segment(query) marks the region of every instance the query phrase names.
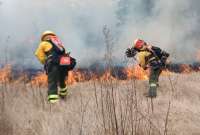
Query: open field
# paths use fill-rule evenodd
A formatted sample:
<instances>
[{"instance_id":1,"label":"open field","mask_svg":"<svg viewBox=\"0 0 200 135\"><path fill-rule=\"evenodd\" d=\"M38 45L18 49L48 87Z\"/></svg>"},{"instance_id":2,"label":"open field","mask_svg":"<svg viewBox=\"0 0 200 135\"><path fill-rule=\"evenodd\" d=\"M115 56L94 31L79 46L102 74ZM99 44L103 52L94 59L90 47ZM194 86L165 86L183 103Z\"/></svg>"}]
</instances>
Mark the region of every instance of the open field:
<instances>
[{"instance_id":1,"label":"open field","mask_svg":"<svg viewBox=\"0 0 200 135\"><path fill-rule=\"evenodd\" d=\"M200 86L200 73L192 73L190 74L173 74L169 76L162 76L160 79L160 86L158 90L158 97L152 100L143 96L143 93L147 92L148 86L148 82L146 81L133 80L125 81L91 81L82 83L78 83L69 87L69 95L66 100L62 100L58 103L54 105L48 104L46 100L46 88L35 86L34 87L30 84L18 83L2 83L0 89L0 135L133 135L168 135L200 135Z\"/></svg>"}]
</instances>

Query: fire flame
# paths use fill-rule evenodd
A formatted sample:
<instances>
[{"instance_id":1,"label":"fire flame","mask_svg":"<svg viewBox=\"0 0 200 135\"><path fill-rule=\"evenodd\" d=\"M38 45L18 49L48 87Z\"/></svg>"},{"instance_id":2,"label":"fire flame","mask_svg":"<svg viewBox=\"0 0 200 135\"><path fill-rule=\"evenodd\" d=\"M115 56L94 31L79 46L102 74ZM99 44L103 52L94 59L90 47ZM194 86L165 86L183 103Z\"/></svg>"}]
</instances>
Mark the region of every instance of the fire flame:
<instances>
[{"instance_id":1,"label":"fire flame","mask_svg":"<svg viewBox=\"0 0 200 135\"><path fill-rule=\"evenodd\" d=\"M71 71L68 73L68 77L66 78L66 82L68 85L72 85L81 82L92 80L106 81L113 80L123 80L130 79L134 78L140 80L148 80L149 72L148 70L146 71L142 69L139 65L135 66L125 67L119 68L119 73L117 68L115 73L115 69L109 70L103 71L105 72L92 71L85 69L78 69ZM32 76L32 77L27 74L23 71L22 74L18 74L17 78L16 75L11 72L15 71L13 70L11 65L7 65L0 69L0 83L4 83L7 82L12 83L16 83L14 84L22 82L30 84L36 86L42 86L46 87L47 85L47 80L48 82L47 76L44 72L40 72L37 74ZM174 68L175 72L177 69L178 73L188 73L200 71L191 65L183 64L179 64ZM163 76L167 76L173 73L173 69L168 69L170 70L163 70L161 74Z\"/></svg>"},{"instance_id":2,"label":"fire flame","mask_svg":"<svg viewBox=\"0 0 200 135\"><path fill-rule=\"evenodd\" d=\"M125 68L125 73L127 74L127 78L129 79L134 78L141 80L147 80L148 78L148 71L143 70L138 64L137 66Z\"/></svg>"},{"instance_id":3,"label":"fire flame","mask_svg":"<svg viewBox=\"0 0 200 135\"><path fill-rule=\"evenodd\" d=\"M188 65L184 64L183 63L180 67L182 73L191 73L192 72L192 68Z\"/></svg>"},{"instance_id":4,"label":"fire flame","mask_svg":"<svg viewBox=\"0 0 200 135\"><path fill-rule=\"evenodd\" d=\"M69 71L68 74L67 80L67 84L72 84L70 85L77 83L77 82L81 82L86 80L86 76L84 74L79 71Z\"/></svg>"},{"instance_id":5,"label":"fire flame","mask_svg":"<svg viewBox=\"0 0 200 135\"><path fill-rule=\"evenodd\" d=\"M37 76L35 76L31 81L32 86L33 85L46 86L47 86L47 75L46 74L41 72L42 73L38 73Z\"/></svg>"},{"instance_id":6,"label":"fire flame","mask_svg":"<svg viewBox=\"0 0 200 135\"><path fill-rule=\"evenodd\" d=\"M172 74L173 73L168 70L163 70L161 73L162 76L168 76Z\"/></svg>"},{"instance_id":7,"label":"fire flame","mask_svg":"<svg viewBox=\"0 0 200 135\"><path fill-rule=\"evenodd\" d=\"M109 70L105 72L100 78L101 81L107 81L112 80L116 80L116 78L112 76L111 71L109 71Z\"/></svg>"},{"instance_id":8,"label":"fire flame","mask_svg":"<svg viewBox=\"0 0 200 135\"><path fill-rule=\"evenodd\" d=\"M7 65L1 69L0 70L0 81L1 83L8 82L11 80L11 76L12 70L11 65Z\"/></svg>"},{"instance_id":9,"label":"fire flame","mask_svg":"<svg viewBox=\"0 0 200 135\"><path fill-rule=\"evenodd\" d=\"M97 76L99 75L95 75L88 77L87 76L87 75L82 72L78 70L74 71L70 71L67 78L66 83L70 85L89 80L94 80L98 79L102 81L115 80L117 80L117 78L116 78L112 75L111 71L104 71L106 72L102 74L104 75ZM134 66L136 67L129 67L124 69L124 73L127 75L127 79L130 79L134 77L134 78L142 80L147 80L148 78L148 73L138 66ZM32 78L30 82L32 85L41 86L47 86L47 83L48 79L46 74L42 72L39 72L37 75ZM10 76L11 78L12 70L11 72L12 67L8 65L9 66L6 66L0 70L0 82L5 82L10 81ZM20 77L17 79L22 80L23 77Z\"/></svg>"},{"instance_id":10,"label":"fire flame","mask_svg":"<svg viewBox=\"0 0 200 135\"><path fill-rule=\"evenodd\" d=\"M68 76L66 82L66 83L70 85L74 84L78 82L82 82L82 81L86 80L85 77L85 75L79 71L69 71ZM44 73L39 73L31 80L31 84L36 85L42 86L46 86L47 85L47 81L48 79L46 74Z\"/></svg>"}]
</instances>

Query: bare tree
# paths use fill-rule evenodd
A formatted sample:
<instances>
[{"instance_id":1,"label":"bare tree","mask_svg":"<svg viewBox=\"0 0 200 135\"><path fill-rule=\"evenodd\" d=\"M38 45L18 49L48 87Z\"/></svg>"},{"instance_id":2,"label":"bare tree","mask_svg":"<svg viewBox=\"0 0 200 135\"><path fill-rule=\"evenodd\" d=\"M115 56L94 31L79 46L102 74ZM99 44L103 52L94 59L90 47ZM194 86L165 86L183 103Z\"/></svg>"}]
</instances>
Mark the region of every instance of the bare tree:
<instances>
[{"instance_id":1,"label":"bare tree","mask_svg":"<svg viewBox=\"0 0 200 135\"><path fill-rule=\"evenodd\" d=\"M106 24L103 28L103 33L106 47L105 54L106 68L107 69L110 71L112 70L113 60L113 55L112 51L113 53L113 48L114 44L112 35L111 34L110 30L107 26Z\"/></svg>"}]
</instances>

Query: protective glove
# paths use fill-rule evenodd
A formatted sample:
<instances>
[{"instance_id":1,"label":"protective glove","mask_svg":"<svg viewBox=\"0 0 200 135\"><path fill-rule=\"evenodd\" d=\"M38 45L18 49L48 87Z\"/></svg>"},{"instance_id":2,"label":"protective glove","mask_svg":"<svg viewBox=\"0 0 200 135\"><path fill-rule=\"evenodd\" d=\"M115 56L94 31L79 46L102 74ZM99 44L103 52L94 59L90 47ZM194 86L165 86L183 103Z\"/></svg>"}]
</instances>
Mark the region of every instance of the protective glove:
<instances>
[{"instance_id":1,"label":"protective glove","mask_svg":"<svg viewBox=\"0 0 200 135\"><path fill-rule=\"evenodd\" d=\"M127 57L134 57L136 55L137 51L133 48L128 48L125 53Z\"/></svg>"},{"instance_id":2,"label":"protective glove","mask_svg":"<svg viewBox=\"0 0 200 135\"><path fill-rule=\"evenodd\" d=\"M129 48L128 48L125 53L127 57L132 57L131 53L131 49Z\"/></svg>"}]
</instances>

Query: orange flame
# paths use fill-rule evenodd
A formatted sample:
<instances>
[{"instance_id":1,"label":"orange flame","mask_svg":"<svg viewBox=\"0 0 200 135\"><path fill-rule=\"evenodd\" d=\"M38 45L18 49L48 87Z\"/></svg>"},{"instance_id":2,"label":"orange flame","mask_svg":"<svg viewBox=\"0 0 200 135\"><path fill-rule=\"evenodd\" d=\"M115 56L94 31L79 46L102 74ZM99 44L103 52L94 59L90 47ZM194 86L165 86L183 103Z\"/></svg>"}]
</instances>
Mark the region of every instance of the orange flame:
<instances>
[{"instance_id":1,"label":"orange flame","mask_svg":"<svg viewBox=\"0 0 200 135\"><path fill-rule=\"evenodd\" d=\"M76 71L72 71L68 72L68 76L66 82L67 84L71 85L75 84L79 82L82 82L90 80L96 80L97 78L101 81L117 80L117 78L112 75L111 72L112 71L107 70L103 75L99 75L99 77L97 74L88 77L84 72L77 70ZM124 72L127 77L127 79L135 78L141 80L148 80L149 78L149 70L146 71L142 69L138 64L137 66L129 67L125 68L123 72ZM32 84L35 84L45 86L47 85L47 78L46 74L42 73L40 73L31 80ZM166 76L172 74L170 73L173 73L168 70L163 70L165 71L162 71L161 75ZM184 72L188 72L188 70L184 70Z\"/></svg>"},{"instance_id":2,"label":"orange flame","mask_svg":"<svg viewBox=\"0 0 200 135\"><path fill-rule=\"evenodd\" d=\"M71 85L77 83L77 82L81 82L85 80L85 77L81 72L77 71L70 71L68 74L68 76L66 82L66 83ZM31 81L32 84L34 85L45 86L47 85L47 81L48 79L46 74L44 73L40 73L36 75Z\"/></svg>"},{"instance_id":3,"label":"orange flame","mask_svg":"<svg viewBox=\"0 0 200 135\"><path fill-rule=\"evenodd\" d=\"M117 80L112 76L111 71L110 72L109 70L105 72L100 78L101 81L106 81L113 80Z\"/></svg>"},{"instance_id":4,"label":"orange flame","mask_svg":"<svg viewBox=\"0 0 200 135\"><path fill-rule=\"evenodd\" d=\"M135 78L141 80L147 80L148 78L148 71L143 70L138 64L137 66L125 68L125 72L127 75L128 79Z\"/></svg>"},{"instance_id":5,"label":"orange flame","mask_svg":"<svg viewBox=\"0 0 200 135\"><path fill-rule=\"evenodd\" d=\"M2 83L6 82L10 82L11 78L11 72L12 70L11 65L7 65L1 69L0 70L0 82Z\"/></svg>"},{"instance_id":6,"label":"orange flame","mask_svg":"<svg viewBox=\"0 0 200 135\"><path fill-rule=\"evenodd\" d=\"M79 71L69 71L68 73L67 84L76 84L74 83L85 81L86 79L85 75Z\"/></svg>"},{"instance_id":7,"label":"orange flame","mask_svg":"<svg viewBox=\"0 0 200 135\"><path fill-rule=\"evenodd\" d=\"M184 73L191 73L193 71L191 67L189 65L183 64L179 67L181 68L181 72Z\"/></svg>"},{"instance_id":8,"label":"orange flame","mask_svg":"<svg viewBox=\"0 0 200 135\"><path fill-rule=\"evenodd\" d=\"M102 74L100 75L97 71L96 73L94 72L90 73L89 71L81 70L70 71L66 80L66 83L70 85L77 84L75 83L98 79L101 81L105 81L121 79L129 79L133 78L141 80L148 80L149 71L146 71L142 69L139 65L135 66L134 66L121 69L122 72L121 75L126 77L119 78L121 77L117 76L113 76L111 71L109 70L105 71L102 76ZM8 65L3 68L0 69L0 83L5 82L10 82L19 83L24 81L26 83L30 83L33 85L46 87L47 85L47 76L45 73L41 72L39 73L30 80L32 81L29 80L27 75L24 73L19 76L15 81L12 81L12 77L13 77L12 73L12 69L11 65ZM183 64L178 67L179 68L181 69L181 73L189 73L194 71L192 67L191 66L186 64ZM173 73L168 70L165 70L160 74L166 76L172 74L170 73Z\"/></svg>"},{"instance_id":9,"label":"orange flame","mask_svg":"<svg viewBox=\"0 0 200 135\"><path fill-rule=\"evenodd\" d=\"M172 74L173 73L168 70L163 70L161 73L162 76L167 76Z\"/></svg>"},{"instance_id":10,"label":"orange flame","mask_svg":"<svg viewBox=\"0 0 200 135\"><path fill-rule=\"evenodd\" d=\"M34 77L31 81L31 84L36 85L43 86L47 86L47 75L44 73L39 73L38 75Z\"/></svg>"}]
</instances>

